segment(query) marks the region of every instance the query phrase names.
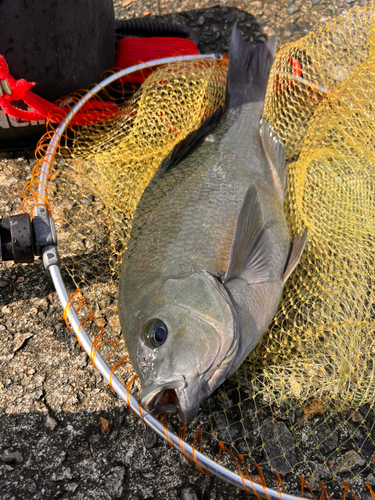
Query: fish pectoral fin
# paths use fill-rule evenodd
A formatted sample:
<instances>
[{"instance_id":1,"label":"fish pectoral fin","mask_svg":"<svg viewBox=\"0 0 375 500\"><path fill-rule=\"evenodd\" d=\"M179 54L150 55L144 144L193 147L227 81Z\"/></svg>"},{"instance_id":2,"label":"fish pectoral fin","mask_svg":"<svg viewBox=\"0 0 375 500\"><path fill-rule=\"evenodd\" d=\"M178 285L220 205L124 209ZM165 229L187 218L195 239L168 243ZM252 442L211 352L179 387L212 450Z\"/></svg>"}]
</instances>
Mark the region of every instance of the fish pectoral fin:
<instances>
[{"instance_id":1,"label":"fish pectoral fin","mask_svg":"<svg viewBox=\"0 0 375 500\"><path fill-rule=\"evenodd\" d=\"M272 129L263 115L260 121L260 134L264 150L269 162L275 187L280 199L284 199L286 188L286 173L285 150L278 136Z\"/></svg>"},{"instance_id":2,"label":"fish pectoral fin","mask_svg":"<svg viewBox=\"0 0 375 500\"><path fill-rule=\"evenodd\" d=\"M215 129L220 120L223 113L223 108L221 106L203 122L200 128L190 133L181 141L176 145L166 159L161 164L160 168L163 172L167 172L179 163L190 153L201 140Z\"/></svg>"},{"instance_id":3,"label":"fish pectoral fin","mask_svg":"<svg viewBox=\"0 0 375 500\"><path fill-rule=\"evenodd\" d=\"M257 189L255 185L251 185L246 193L242 207L239 215L237 221L227 269L223 281L225 283L232 279L239 277L249 283L260 283L268 280L272 262L271 242L265 228L264 218L259 200Z\"/></svg>"},{"instance_id":4,"label":"fish pectoral fin","mask_svg":"<svg viewBox=\"0 0 375 500\"><path fill-rule=\"evenodd\" d=\"M307 230L299 234L295 237L291 246L291 251L284 271L283 278L283 285L284 285L296 267L299 262L306 244L308 235L308 231Z\"/></svg>"}]
</instances>

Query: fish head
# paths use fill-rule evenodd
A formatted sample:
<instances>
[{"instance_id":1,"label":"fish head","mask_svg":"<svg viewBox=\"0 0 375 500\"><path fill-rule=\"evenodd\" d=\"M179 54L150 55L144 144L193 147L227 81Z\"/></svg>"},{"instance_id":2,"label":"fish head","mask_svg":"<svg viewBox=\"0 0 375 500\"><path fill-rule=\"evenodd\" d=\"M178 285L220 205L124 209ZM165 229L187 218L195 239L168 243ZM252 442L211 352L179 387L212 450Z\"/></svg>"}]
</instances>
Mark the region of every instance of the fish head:
<instances>
[{"instance_id":1,"label":"fish head","mask_svg":"<svg viewBox=\"0 0 375 500\"><path fill-rule=\"evenodd\" d=\"M239 341L239 331L236 313L225 287L215 278L207 272L198 272L186 276L166 278L157 292L143 298L144 314L138 314L141 320L138 328L137 341L129 343L129 352L142 384L141 403L145 410L154 414L161 414L167 412L178 412L182 420L187 423L191 422L195 417L202 401L210 395L227 377L237 353Z\"/></svg>"}]
</instances>

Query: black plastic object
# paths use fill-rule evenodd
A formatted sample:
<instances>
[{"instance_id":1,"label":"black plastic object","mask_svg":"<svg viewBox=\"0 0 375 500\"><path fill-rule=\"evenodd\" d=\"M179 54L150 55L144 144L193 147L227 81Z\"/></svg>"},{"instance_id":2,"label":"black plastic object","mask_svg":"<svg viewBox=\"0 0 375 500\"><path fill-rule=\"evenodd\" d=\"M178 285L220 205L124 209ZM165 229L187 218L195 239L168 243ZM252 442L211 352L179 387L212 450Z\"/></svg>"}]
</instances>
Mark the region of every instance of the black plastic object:
<instances>
[{"instance_id":1,"label":"black plastic object","mask_svg":"<svg viewBox=\"0 0 375 500\"><path fill-rule=\"evenodd\" d=\"M17 79L23 78L28 81L38 83L31 89L34 93L52 102L61 97L99 81L101 73L113 66L115 58L115 25L113 0L0 0L0 54L4 56L8 64L10 74ZM34 147L45 131L45 124L41 122L24 122L8 118L0 108L0 150L21 149L25 147ZM19 102L14 105L24 108Z\"/></svg>"},{"instance_id":2,"label":"black plastic object","mask_svg":"<svg viewBox=\"0 0 375 500\"><path fill-rule=\"evenodd\" d=\"M143 19L132 19L128 20L116 20L115 24L116 42L127 36L144 37L173 37L190 39L196 43L198 42L197 37L194 31L186 25L174 24L166 22Z\"/></svg>"},{"instance_id":3,"label":"black plastic object","mask_svg":"<svg viewBox=\"0 0 375 500\"><path fill-rule=\"evenodd\" d=\"M113 65L115 56L114 33L115 28L113 0L1 0L0 5L0 52L6 59L12 76L17 79L23 78L31 82L38 82L32 91L50 101L54 100L98 81L101 73Z\"/></svg>"},{"instance_id":4,"label":"black plastic object","mask_svg":"<svg viewBox=\"0 0 375 500\"><path fill-rule=\"evenodd\" d=\"M43 255L43 261L46 268L53 264L60 264L56 246L57 240L54 223L46 208L41 205L37 205L33 210L34 218L30 218L29 214L20 214L11 216L7 218L0 219L0 260L5 261L13 261L17 263L30 263L34 261L34 257Z\"/></svg>"},{"instance_id":5,"label":"black plastic object","mask_svg":"<svg viewBox=\"0 0 375 500\"><path fill-rule=\"evenodd\" d=\"M22 214L18 215L14 215L7 218L0 219L0 256L2 261L10 261L12 260L17 263L29 263L34 261L35 250L34 239L34 235L31 220L28 214Z\"/></svg>"}]
</instances>

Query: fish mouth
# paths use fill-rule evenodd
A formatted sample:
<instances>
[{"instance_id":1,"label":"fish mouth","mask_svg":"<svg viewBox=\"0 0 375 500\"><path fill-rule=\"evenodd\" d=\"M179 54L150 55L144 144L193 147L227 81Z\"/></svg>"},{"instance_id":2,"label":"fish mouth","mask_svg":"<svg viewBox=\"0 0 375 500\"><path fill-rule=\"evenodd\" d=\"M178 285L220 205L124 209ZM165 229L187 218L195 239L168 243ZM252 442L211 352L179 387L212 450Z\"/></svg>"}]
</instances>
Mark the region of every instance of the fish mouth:
<instances>
[{"instance_id":1,"label":"fish mouth","mask_svg":"<svg viewBox=\"0 0 375 500\"><path fill-rule=\"evenodd\" d=\"M195 417L199 408L199 404L191 406L186 404L184 396L184 389L186 385L185 378L161 384L154 383L147 386L142 390L140 398L141 404L144 409L155 416L158 416L165 413L178 413L182 421L189 424Z\"/></svg>"},{"instance_id":2,"label":"fish mouth","mask_svg":"<svg viewBox=\"0 0 375 500\"><path fill-rule=\"evenodd\" d=\"M179 400L176 393L175 389L162 389L157 392L153 394L147 399L141 396L141 403L144 408L147 412L152 413L155 417L165 413L177 413L179 408Z\"/></svg>"}]
</instances>

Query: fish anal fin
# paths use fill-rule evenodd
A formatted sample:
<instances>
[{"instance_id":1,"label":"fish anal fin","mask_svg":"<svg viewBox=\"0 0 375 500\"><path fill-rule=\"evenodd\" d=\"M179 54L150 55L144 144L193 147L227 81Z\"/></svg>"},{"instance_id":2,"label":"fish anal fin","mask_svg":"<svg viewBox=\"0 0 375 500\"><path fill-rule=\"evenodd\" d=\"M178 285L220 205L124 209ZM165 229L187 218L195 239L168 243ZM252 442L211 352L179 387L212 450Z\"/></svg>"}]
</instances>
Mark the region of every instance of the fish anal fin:
<instances>
[{"instance_id":1,"label":"fish anal fin","mask_svg":"<svg viewBox=\"0 0 375 500\"><path fill-rule=\"evenodd\" d=\"M198 144L201 140L215 129L221 118L223 111L222 107L220 107L203 122L200 128L190 133L181 141L176 145L166 159L161 163L160 169L165 172L171 169L183 160Z\"/></svg>"},{"instance_id":2,"label":"fish anal fin","mask_svg":"<svg viewBox=\"0 0 375 500\"><path fill-rule=\"evenodd\" d=\"M270 165L272 177L274 182L275 188L281 200L283 200L285 195L286 187L286 174L285 151L284 147L276 133L275 133L263 115L260 121L260 134L264 150L268 159Z\"/></svg>"},{"instance_id":3,"label":"fish anal fin","mask_svg":"<svg viewBox=\"0 0 375 500\"><path fill-rule=\"evenodd\" d=\"M300 260L307 241L308 233L307 230L302 233L298 234L294 239L292 245L290 254L284 271L283 278L283 285L284 285L298 264Z\"/></svg>"},{"instance_id":4,"label":"fish anal fin","mask_svg":"<svg viewBox=\"0 0 375 500\"><path fill-rule=\"evenodd\" d=\"M269 271L272 266L272 261L271 242L265 228L264 219L261 206L259 200L257 189L255 185L251 185L246 193L242 207L238 217L235 230L227 269L223 281L225 283L234 278L239 277L249 283L260 283L268 280L270 274Z\"/></svg>"}]
</instances>

